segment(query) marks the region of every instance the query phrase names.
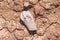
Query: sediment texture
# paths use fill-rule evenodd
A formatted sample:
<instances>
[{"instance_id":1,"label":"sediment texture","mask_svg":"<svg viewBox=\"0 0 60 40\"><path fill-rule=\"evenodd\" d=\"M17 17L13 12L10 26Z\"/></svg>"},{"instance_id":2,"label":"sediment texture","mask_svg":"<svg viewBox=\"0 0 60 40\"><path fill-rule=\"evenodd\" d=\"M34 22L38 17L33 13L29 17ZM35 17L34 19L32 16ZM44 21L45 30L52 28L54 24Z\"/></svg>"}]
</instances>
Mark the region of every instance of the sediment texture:
<instances>
[{"instance_id":1,"label":"sediment texture","mask_svg":"<svg viewBox=\"0 0 60 40\"><path fill-rule=\"evenodd\" d=\"M0 40L60 40L60 0L0 0ZM20 15L24 8L24 4L25 2L29 2L29 7L27 7L29 11L30 11L34 18L38 29L36 34L32 35L30 35L28 31L25 26L26 25L22 25L20 19Z\"/></svg>"}]
</instances>

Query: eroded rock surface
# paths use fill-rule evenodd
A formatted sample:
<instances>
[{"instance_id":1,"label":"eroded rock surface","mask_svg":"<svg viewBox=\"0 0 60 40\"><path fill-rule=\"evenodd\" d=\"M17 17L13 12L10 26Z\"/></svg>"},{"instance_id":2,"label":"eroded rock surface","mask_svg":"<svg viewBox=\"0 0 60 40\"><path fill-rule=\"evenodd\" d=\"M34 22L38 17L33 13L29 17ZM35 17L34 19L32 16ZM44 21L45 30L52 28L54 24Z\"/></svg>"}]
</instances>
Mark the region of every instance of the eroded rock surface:
<instances>
[{"instance_id":1,"label":"eroded rock surface","mask_svg":"<svg viewBox=\"0 0 60 40\"><path fill-rule=\"evenodd\" d=\"M0 40L60 40L60 0L0 0ZM33 35L30 34L26 27L23 23L22 21L21 23L20 16L20 15L23 10L29 10L33 16L35 20L34 20L36 23L37 29L37 33ZM28 6L26 8L23 6ZM24 4L25 3L27 4Z\"/></svg>"}]
</instances>

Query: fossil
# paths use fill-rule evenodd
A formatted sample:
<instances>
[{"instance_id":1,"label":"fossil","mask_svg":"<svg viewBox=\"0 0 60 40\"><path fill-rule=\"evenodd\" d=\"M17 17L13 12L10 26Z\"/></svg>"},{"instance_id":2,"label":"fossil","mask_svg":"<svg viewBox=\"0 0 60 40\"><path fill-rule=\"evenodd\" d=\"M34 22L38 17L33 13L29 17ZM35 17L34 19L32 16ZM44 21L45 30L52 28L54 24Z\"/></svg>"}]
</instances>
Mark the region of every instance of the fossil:
<instances>
[{"instance_id":1,"label":"fossil","mask_svg":"<svg viewBox=\"0 0 60 40\"><path fill-rule=\"evenodd\" d=\"M29 30L30 31L38 30L37 29L36 24L33 17L30 12L31 11L23 11L22 13L21 11L20 19L22 20Z\"/></svg>"}]
</instances>

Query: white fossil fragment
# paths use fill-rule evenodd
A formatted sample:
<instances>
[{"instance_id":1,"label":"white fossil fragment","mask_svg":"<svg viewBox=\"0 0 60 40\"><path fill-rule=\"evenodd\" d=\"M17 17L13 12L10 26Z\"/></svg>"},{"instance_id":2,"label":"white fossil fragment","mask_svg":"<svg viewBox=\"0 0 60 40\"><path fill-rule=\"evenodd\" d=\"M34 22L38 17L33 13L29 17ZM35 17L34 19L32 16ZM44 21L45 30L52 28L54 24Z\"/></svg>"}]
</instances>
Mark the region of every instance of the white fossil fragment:
<instances>
[{"instance_id":1,"label":"white fossil fragment","mask_svg":"<svg viewBox=\"0 0 60 40\"><path fill-rule=\"evenodd\" d=\"M29 2L24 2L24 6L27 7L30 5Z\"/></svg>"},{"instance_id":2,"label":"white fossil fragment","mask_svg":"<svg viewBox=\"0 0 60 40\"><path fill-rule=\"evenodd\" d=\"M31 11L25 11L21 12L20 19L21 17L21 19L25 24L29 30L29 31L33 31L37 30L36 24L33 17L30 12Z\"/></svg>"}]
</instances>

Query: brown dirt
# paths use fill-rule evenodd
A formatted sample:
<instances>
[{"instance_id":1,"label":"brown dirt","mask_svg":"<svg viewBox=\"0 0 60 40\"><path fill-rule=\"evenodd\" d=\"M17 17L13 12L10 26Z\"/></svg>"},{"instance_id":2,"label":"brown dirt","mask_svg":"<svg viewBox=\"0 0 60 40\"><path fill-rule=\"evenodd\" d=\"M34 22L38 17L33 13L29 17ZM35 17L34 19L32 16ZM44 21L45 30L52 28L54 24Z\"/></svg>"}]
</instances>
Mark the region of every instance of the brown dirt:
<instances>
[{"instance_id":1,"label":"brown dirt","mask_svg":"<svg viewBox=\"0 0 60 40\"><path fill-rule=\"evenodd\" d=\"M60 40L60 0L0 0L0 40ZM26 29L25 25L22 25L20 21L20 14L23 10L24 8L24 4L23 6L24 2L29 2L31 7L30 8L28 7L30 9L28 9L31 13L35 19L36 25L37 23L37 29L38 27L37 33L33 35L29 34L28 30Z\"/></svg>"}]
</instances>

